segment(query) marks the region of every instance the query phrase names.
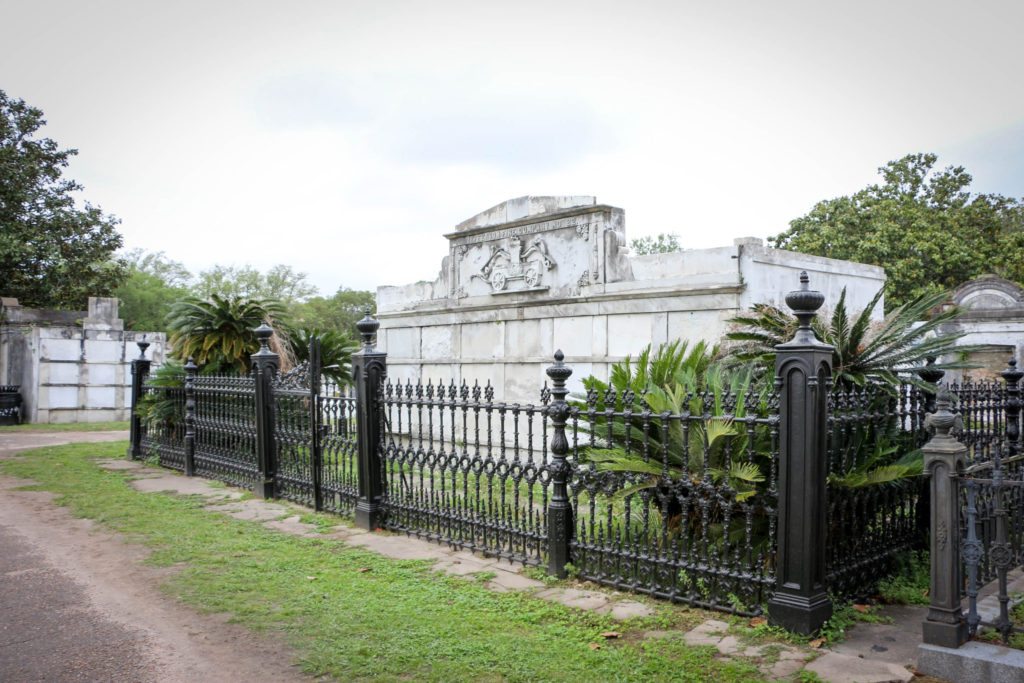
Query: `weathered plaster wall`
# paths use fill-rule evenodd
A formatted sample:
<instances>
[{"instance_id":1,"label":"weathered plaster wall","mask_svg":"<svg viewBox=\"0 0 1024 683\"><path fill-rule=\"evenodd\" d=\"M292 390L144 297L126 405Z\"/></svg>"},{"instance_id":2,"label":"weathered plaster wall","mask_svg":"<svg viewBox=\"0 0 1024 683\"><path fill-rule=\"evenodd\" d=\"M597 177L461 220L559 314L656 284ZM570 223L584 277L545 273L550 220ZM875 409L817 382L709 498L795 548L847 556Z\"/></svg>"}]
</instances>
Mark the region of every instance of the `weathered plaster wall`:
<instances>
[{"instance_id":1,"label":"weathered plaster wall","mask_svg":"<svg viewBox=\"0 0 1024 683\"><path fill-rule=\"evenodd\" d=\"M739 239L729 247L632 257L626 247L624 211L597 203L594 197L525 197L500 204L464 222L446 236L451 246L435 282L378 288L379 346L388 352L389 375L400 380L415 378L492 382L498 398L508 401L535 401L554 351L561 347L574 371L569 388L579 390L581 378L591 374L606 378L609 365L650 345L676 339L717 341L726 330L728 319L757 301L781 305L784 294L797 286L799 271L807 270L814 286L826 294L826 306L835 304L844 286L852 309L862 308L885 282L882 268L770 249L754 238Z\"/></svg>"},{"instance_id":2,"label":"weathered plaster wall","mask_svg":"<svg viewBox=\"0 0 1024 683\"><path fill-rule=\"evenodd\" d=\"M139 355L135 341L144 335L151 344L147 355L157 366L164 361L166 341L164 333L141 333L125 331L119 318L117 300L91 297L88 312L47 311L21 308L14 299L3 299L0 329L0 384L21 384L24 422L57 423L123 420L129 417L131 380L130 361Z\"/></svg>"}]
</instances>

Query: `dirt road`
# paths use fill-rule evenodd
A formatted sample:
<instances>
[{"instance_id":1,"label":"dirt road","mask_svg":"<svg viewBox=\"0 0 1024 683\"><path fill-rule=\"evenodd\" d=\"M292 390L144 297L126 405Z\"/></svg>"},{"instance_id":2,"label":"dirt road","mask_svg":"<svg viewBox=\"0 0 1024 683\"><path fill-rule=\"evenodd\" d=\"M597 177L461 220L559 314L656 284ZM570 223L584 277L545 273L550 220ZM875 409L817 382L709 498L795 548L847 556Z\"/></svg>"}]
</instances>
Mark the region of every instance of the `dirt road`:
<instances>
[{"instance_id":1,"label":"dirt road","mask_svg":"<svg viewBox=\"0 0 1024 683\"><path fill-rule=\"evenodd\" d=\"M65 509L53 504L50 493L13 490L27 482L0 476L0 682L45 682L154 681L180 683L252 681L310 681L292 663L294 653L270 637L258 636L243 627L228 624L222 615L201 615L163 594L157 586L170 570L142 565L146 551L96 527L91 521L74 518ZM113 432L31 434L23 432L0 435L0 458L25 448L76 442L126 439L125 433Z\"/></svg>"}]
</instances>

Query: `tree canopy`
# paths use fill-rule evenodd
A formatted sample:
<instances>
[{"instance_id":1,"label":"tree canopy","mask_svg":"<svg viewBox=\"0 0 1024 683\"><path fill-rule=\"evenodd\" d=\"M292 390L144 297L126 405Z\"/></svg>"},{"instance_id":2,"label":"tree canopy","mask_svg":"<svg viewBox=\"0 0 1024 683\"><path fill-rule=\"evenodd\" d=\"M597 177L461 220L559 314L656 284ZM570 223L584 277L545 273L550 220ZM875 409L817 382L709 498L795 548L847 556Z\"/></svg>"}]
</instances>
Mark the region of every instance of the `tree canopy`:
<instances>
[{"instance_id":1,"label":"tree canopy","mask_svg":"<svg viewBox=\"0 0 1024 683\"><path fill-rule=\"evenodd\" d=\"M295 271L291 266L279 264L264 273L249 265L238 267L217 265L200 273L192 289L195 295L204 298L214 295L278 301L288 305L296 304L317 293L317 288L306 281L307 274Z\"/></svg>"},{"instance_id":2,"label":"tree canopy","mask_svg":"<svg viewBox=\"0 0 1024 683\"><path fill-rule=\"evenodd\" d=\"M355 323L362 318L367 310L373 311L375 307L375 296L373 292L340 287L331 297L315 296L293 308L295 323L306 327L338 332L356 338L357 334Z\"/></svg>"},{"instance_id":3,"label":"tree canopy","mask_svg":"<svg viewBox=\"0 0 1024 683\"><path fill-rule=\"evenodd\" d=\"M128 265L128 277L113 293L120 299L120 314L128 329L143 331L162 331L166 329L168 312L173 304L189 295L190 273L181 263L171 260L162 252L145 253L140 249L132 249L122 256Z\"/></svg>"},{"instance_id":4,"label":"tree canopy","mask_svg":"<svg viewBox=\"0 0 1024 683\"><path fill-rule=\"evenodd\" d=\"M791 221L789 230L769 239L774 247L827 257L852 260L884 267L887 274L886 307L890 310L924 295L951 290L981 274L992 273L1019 282L1024 282L1024 207L1018 200L995 194L972 194L969 188L973 177L962 167L948 167L940 171L935 170L936 154L910 154L878 169L883 182L870 185L854 194L818 202L807 215Z\"/></svg>"},{"instance_id":5,"label":"tree canopy","mask_svg":"<svg viewBox=\"0 0 1024 683\"><path fill-rule=\"evenodd\" d=\"M646 236L634 239L630 243L631 249L635 254L640 256L659 253L669 253L678 252L683 250L679 240L679 235L668 233L662 233L655 236Z\"/></svg>"},{"instance_id":6,"label":"tree canopy","mask_svg":"<svg viewBox=\"0 0 1024 683\"><path fill-rule=\"evenodd\" d=\"M37 134L45 124L42 111L8 95L0 89L0 294L17 297L24 306L84 310L88 297L109 295L126 277L126 265L112 256L123 242L116 228L119 221L86 202L82 208L76 204L74 193L83 189L76 181L62 177L70 158L78 152L74 149L61 149L55 141Z\"/></svg>"}]
</instances>

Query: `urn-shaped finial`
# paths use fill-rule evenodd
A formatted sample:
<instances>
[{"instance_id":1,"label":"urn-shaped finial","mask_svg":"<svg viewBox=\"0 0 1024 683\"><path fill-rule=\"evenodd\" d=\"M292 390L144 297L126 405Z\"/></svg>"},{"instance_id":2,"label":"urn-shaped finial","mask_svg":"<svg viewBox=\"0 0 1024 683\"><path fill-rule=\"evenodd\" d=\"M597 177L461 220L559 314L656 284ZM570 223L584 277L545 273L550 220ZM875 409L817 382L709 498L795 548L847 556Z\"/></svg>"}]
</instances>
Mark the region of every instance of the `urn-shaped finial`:
<instances>
[{"instance_id":1,"label":"urn-shaped finial","mask_svg":"<svg viewBox=\"0 0 1024 683\"><path fill-rule=\"evenodd\" d=\"M136 341L137 346L140 351L139 359L144 361L146 351L151 344L146 338L146 335L143 335L142 338Z\"/></svg>"},{"instance_id":2,"label":"urn-shaped finial","mask_svg":"<svg viewBox=\"0 0 1024 683\"><path fill-rule=\"evenodd\" d=\"M799 326L796 336L796 341L814 341L814 336L810 326L819 308L824 304L825 296L819 291L810 289L807 271L802 271L800 275L800 288L789 292L785 298L787 306L791 309L798 320Z\"/></svg>"},{"instance_id":3,"label":"urn-shaped finial","mask_svg":"<svg viewBox=\"0 0 1024 683\"><path fill-rule=\"evenodd\" d=\"M269 345L269 341L273 333L273 328L271 327L264 321L261 325L254 330L255 335L260 345L260 352L270 352Z\"/></svg>"},{"instance_id":4,"label":"urn-shaped finial","mask_svg":"<svg viewBox=\"0 0 1024 683\"><path fill-rule=\"evenodd\" d=\"M362 337L365 348L372 349L375 341L377 331L380 325L379 321L372 317L369 309L366 309L363 318L356 323L357 329Z\"/></svg>"}]
</instances>

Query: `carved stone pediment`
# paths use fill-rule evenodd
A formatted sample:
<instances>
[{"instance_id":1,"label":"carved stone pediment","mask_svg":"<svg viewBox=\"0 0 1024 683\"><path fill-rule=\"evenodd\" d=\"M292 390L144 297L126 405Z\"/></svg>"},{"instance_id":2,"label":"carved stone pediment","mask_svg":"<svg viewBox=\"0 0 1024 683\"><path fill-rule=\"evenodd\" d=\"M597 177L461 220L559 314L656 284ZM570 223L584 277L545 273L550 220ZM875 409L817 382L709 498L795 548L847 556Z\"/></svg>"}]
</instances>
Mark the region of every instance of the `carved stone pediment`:
<instances>
[{"instance_id":1,"label":"carved stone pediment","mask_svg":"<svg viewBox=\"0 0 1024 683\"><path fill-rule=\"evenodd\" d=\"M587 285L606 282L609 270L606 266L609 256L618 255L620 246L624 243L624 221L622 209L596 204L594 197L522 197L502 203L459 224L456 232L446 235L450 242L450 269L451 297L457 300L473 297L546 292L546 296L578 296Z\"/></svg>"}]
</instances>

